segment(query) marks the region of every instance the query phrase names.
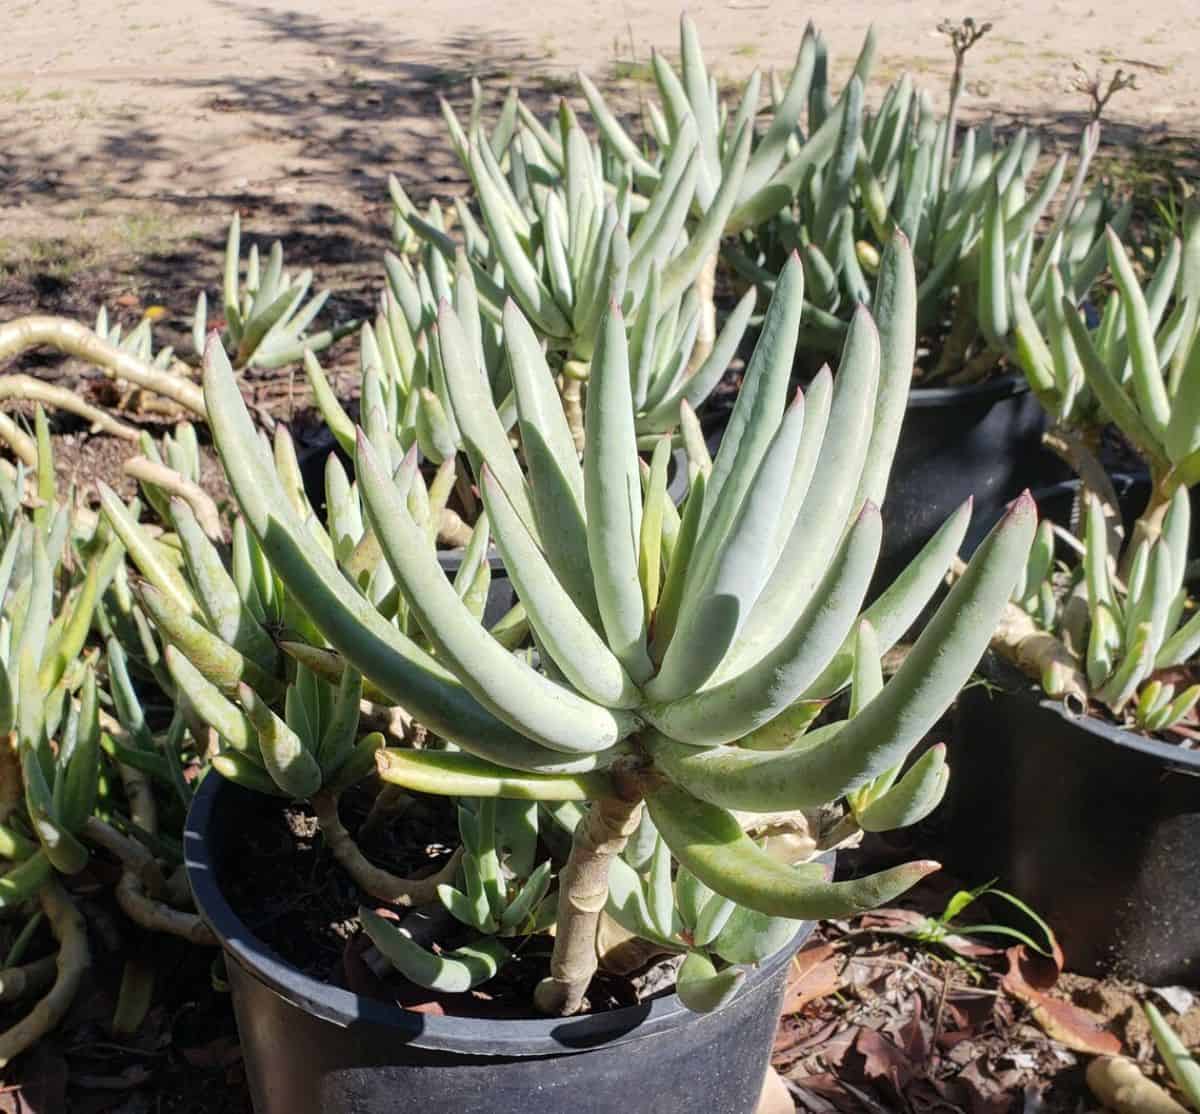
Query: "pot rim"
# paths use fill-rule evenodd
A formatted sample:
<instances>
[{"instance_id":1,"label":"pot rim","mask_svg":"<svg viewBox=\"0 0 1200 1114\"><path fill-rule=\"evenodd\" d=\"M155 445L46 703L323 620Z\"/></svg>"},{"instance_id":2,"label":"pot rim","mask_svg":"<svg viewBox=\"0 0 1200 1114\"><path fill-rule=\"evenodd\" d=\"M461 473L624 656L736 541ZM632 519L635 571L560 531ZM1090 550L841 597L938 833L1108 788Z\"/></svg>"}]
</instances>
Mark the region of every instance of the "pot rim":
<instances>
[{"instance_id":1,"label":"pot rim","mask_svg":"<svg viewBox=\"0 0 1200 1114\"><path fill-rule=\"evenodd\" d=\"M989 666L986 660L980 671L992 674L1001 690L1005 693L1035 704L1040 708L1055 715L1070 725L1098 737L1109 744L1139 753L1173 767L1182 773L1200 777L1200 750L1191 749L1142 735L1106 721L1090 713L1074 714L1061 702L1047 698L1040 688L1021 676L1021 683L1014 686L1012 676L1005 669L1005 675L998 678L994 660Z\"/></svg>"},{"instance_id":2,"label":"pot rim","mask_svg":"<svg viewBox=\"0 0 1200 1114\"><path fill-rule=\"evenodd\" d=\"M949 407L970 403L987 402L996 403L1008 398L1018 396L1030 392L1030 386L1024 375L1008 374L987 379L983 382L943 387L926 387L914 386L910 389L906 409Z\"/></svg>"},{"instance_id":3,"label":"pot rim","mask_svg":"<svg viewBox=\"0 0 1200 1114\"><path fill-rule=\"evenodd\" d=\"M691 1023L702 1023L706 1016L688 1011L674 992L634 1006L568 1018L499 1019L450 1017L413 1012L315 979L292 967L255 935L228 903L217 882L215 866L206 837L222 793L253 793L229 782L214 772L204 778L194 796L185 821L183 849L186 873L197 909L216 935L225 953L255 978L290 1003L327 1022L345 1028L367 1024L394 1029L397 1039L418 1048L468 1055L525 1058L582 1054L599 1045L609 1047L657 1036ZM815 927L815 922L803 922L794 940L748 973L738 997L764 987Z\"/></svg>"}]
</instances>

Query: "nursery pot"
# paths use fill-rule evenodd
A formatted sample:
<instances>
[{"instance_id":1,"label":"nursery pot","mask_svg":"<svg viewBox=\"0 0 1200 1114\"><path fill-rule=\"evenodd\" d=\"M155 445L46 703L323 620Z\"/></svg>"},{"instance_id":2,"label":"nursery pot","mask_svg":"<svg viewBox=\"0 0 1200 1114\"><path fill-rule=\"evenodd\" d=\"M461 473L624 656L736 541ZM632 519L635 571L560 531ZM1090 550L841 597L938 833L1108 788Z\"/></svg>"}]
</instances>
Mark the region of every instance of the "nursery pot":
<instances>
[{"instance_id":1,"label":"nursery pot","mask_svg":"<svg viewBox=\"0 0 1200 1114\"><path fill-rule=\"evenodd\" d=\"M402 1110L433 1114L500 1112L551 1114L663 1114L702 1110L709 1114L750 1114L758 1100L778 1019L790 958L812 926L804 923L793 942L747 975L739 992L727 1006L706 1015L691 1013L673 993L630 1007L580 1017L519 1020L472 1019L416 1013L309 978L277 957L242 921L223 895L224 869L251 870L240 841L245 816L262 802L258 796L217 776L207 776L196 793L185 826L185 862L196 905L223 945L252 1100L257 1114L387 1114Z\"/></svg>"},{"instance_id":2,"label":"nursery pot","mask_svg":"<svg viewBox=\"0 0 1200 1114\"><path fill-rule=\"evenodd\" d=\"M883 541L875 584L880 590L892 582L955 509L970 496L974 497L973 515L963 551L964 558L978 545L1007 503L1028 487L1037 487L1062 477L1065 469L1040 442L1046 427L1046 415L1022 376L1006 376L977 384L940 388L912 388L882 509Z\"/></svg>"},{"instance_id":3,"label":"nursery pot","mask_svg":"<svg viewBox=\"0 0 1200 1114\"><path fill-rule=\"evenodd\" d=\"M1200 753L1127 731L1091 716L1075 716L1011 670L990 659L982 667L989 684L970 687L961 694L956 708L951 777L945 809L946 856L957 874L972 884L993 878L1044 916L1059 937L1068 969L1090 975L1114 974L1151 983L1200 985Z\"/></svg>"}]
</instances>

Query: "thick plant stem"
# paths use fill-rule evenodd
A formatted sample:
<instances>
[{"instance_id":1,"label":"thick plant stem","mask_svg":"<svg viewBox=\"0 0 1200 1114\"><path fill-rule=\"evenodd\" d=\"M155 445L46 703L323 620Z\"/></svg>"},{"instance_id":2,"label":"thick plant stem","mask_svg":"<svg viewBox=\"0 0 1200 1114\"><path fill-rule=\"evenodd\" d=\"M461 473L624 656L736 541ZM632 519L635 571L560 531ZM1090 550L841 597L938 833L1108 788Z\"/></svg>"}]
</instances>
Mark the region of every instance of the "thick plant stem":
<instances>
[{"instance_id":1,"label":"thick plant stem","mask_svg":"<svg viewBox=\"0 0 1200 1114\"><path fill-rule=\"evenodd\" d=\"M1120 1114L1187 1114L1186 1109L1164 1090L1143 1075L1137 1065L1127 1058L1106 1056L1094 1059L1087 1069L1086 1078L1089 1089L1106 1107Z\"/></svg>"},{"instance_id":2,"label":"thick plant stem","mask_svg":"<svg viewBox=\"0 0 1200 1114\"><path fill-rule=\"evenodd\" d=\"M39 993L51 985L56 977L57 961L54 955L26 964L0 970L0 1002L10 1002L34 993Z\"/></svg>"},{"instance_id":3,"label":"thick plant stem","mask_svg":"<svg viewBox=\"0 0 1200 1114\"><path fill-rule=\"evenodd\" d=\"M196 913L172 908L162 898L166 890L166 883L159 864L142 844L124 835L97 817L87 818L82 833L88 841L106 850L121 862L123 872L114 891L118 904L132 921L152 931L167 933L201 946L216 946L217 940L209 927Z\"/></svg>"},{"instance_id":4,"label":"thick plant stem","mask_svg":"<svg viewBox=\"0 0 1200 1114\"><path fill-rule=\"evenodd\" d=\"M535 1003L543 1013L566 1016L578 1012L597 966L597 928L609 894L608 882L611 860L621 852L641 820L642 802L640 793L631 798L614 797L595 800L575 831L567 863L560 875L555 944L550 963L550 974L535 990Z\"/></svg>"},{"instance_id":5,"label":"thick plant stem","mask_svg":"<svg viewBox=\"0 0 1200 1114\"><path fill-rule=\"evenodd\" d=\"M0 412L0 441L8 445L14 455L29 469L36 469L37 461L36 442L27 434L6 414Z\"/></svg>"},{"instance_id":6,"label":"thick plant stem","mask_svg":"<svg viewBox=\"0 0 1200 1114\"><path fill-rule=\"evenodd\" d=\"M426 904L436 899L438 885L453 882L461 856L461 849L455 852L442 868L426 878L405 879L374 865L367 859L343 825L338 814L338 796L328 791L320 791L311 800L323 837L335 859L363 891L380 900L403 906Z\"/></svg>"},{"instance_id":7,"label":"thick plant stem","mask_svg":"<svg viewBox=\"0 0 1200 1114\"><path fill-rule=\"evenodd\" d=\"M1120 510L1116 493L1107 473L1096 456L1092 446L1081 436L1057 426L1043 434L1042 442L1060 457L1078 476L1085 496L1089 494L1099 499L1106 526L1106 536L1108 551L1114 555L1122 550L1122 527Z\"/></svg>"},{"instance_id":8,"label":"thick plant stem","mask_svg":"<svg viewBox=\"0 0 1200 1114\"><path fill-rule=\"evenodd\" d=\"M583 454L585 441L583 395L583 384L589 373L589 365L578 361L566 361L561 379L560 394L564 411L577 453Z\"/></svg>"},{"instance_id":9,"label":"thick plant stem","mask_svg":"<svg viewBox=\"0 0 1200 1114\"><path fill-rule=\"evenodd\" d=\"M217 941L210 928L196 913L174 909L158 898L162 888L161 873L151 858L152 873L145 857L139 854L145 848L112 829L110 835L100 832L89 818L86 834L121 860L123 870L115 890L117 903L132 921L150 930L177 936L201 946L216 946ZM157 809L149 781L143 773L118 762L118 769L133 823L151 835L157 834Z\"/></svg>"},{"instance_id":10,"label":"thick plant stem","mask_svg":"<svg viewBox=\"0 0 1200 1114\"><path fill-rule=\"evenodd\" d=\"M449 508L442 508L439 518L438 541L443 545L455 548L465 547L471 540L472 530L455 511Z\"/></svg>"},{"instance_id":11,"label":"thick plant stem","mask_svg":"<svg viewBox=\"0 0 1200 1114\"><path fill-rule=\"evenodd\" d=\"M207 417L202 392L196 384L171 371L158 369L102 339L93 331L80 323L59 317L30 315L0 325L0 362L10 359L27 350L46 345L98 367L108 377L125 381L169 399L201 418Z\"/></svg>"},{"instance_id":12,"label":"thick plant stem","mask_svg":"<svg viewBox=\"0 0 1200 1114\"><path fill-rule=\"evenodd\" d=\"M695 341L688 363L689 370L694 371L701 367L711 352L717 335L716 324L715 284L719 251L715 251L705 259L696 281L695 289L699 304L699 323Z\"/></svg>"},{"instance_id":13,"label":"thick plant stem","mask_svg":"<svg viewBox=\"0 0 1200 1114\"><path fill-rule=\"evenodd\" d=\"M1152 472L1153 486L1148 504L1133 526L1129 545L1122 556L1119 572L1123 580L1127 578L1134 557L1143 540L1150 547L1160 538L1166 513L1170 505L1173 488L1169 488L1160 476Z\"/></svg>"},{"instance_id":14,"label":"thick plant stem","mask_svg":"<svg viewBox=\"0 0 1200 1114\"><path fill-rule=\"evenodd\" d=\"M0 1068L4 1067L14 1058L54 1028L67 1012L77 992L84 973L90 962L86 925L83 917L59 883L52 879L44 884L39 893L39 899L51 930L59 944L56 978L50 990L25 1018L0 1035Z\"/></svg>"},{"instance_id":15,"label":"thick plant stem","mask_svg":"<svg viewBox=\"0 0 1200 1114\"><path fill-rule=\"evenodd\" d=\"M18 399L40 403L73 413L91 423L92 432L104 432L128 440L138 440L139 432L127 423L119 421L104 410L91 404L72 391L23 374L8 374L0 378L0 399Z\"/></svg>"}]
</instances>

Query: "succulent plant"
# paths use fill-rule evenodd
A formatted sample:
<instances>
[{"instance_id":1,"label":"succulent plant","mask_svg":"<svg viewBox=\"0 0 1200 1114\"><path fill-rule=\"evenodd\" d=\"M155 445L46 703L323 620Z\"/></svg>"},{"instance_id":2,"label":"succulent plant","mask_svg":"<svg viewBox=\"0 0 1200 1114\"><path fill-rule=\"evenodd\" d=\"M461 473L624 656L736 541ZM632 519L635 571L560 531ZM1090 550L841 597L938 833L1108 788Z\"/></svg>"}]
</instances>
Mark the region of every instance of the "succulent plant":
<instances>
[{"instance_id":1,"label":"succulent plant","mask_svg":"<svg viewBox=\"0 0 1200 1114\"><path fill-rule=\"evenodd\" d=\"M97 604L123 557L121 542L89 532L77 538L72 507L57 500L48 432L43 412L37 411L40 466L36 478L37 510L30 516L23 511L26 477L20 469L11 486L4 480L4 548L0 560L0 599L5 603L0 628L0 745L3 749L3 838L19 864L0 877L0 908L17 908L33 897L54 872L74 875L88 863L88 852L80 832L94 805L97 793L99 730L95 667L81 658ZM30 843L16 822L36 838Z\"/></svg>"},{"instance_id":2,"label":"succulent plant","mask_svg":"<svg viewBox=\"0 0 1200 1114\"><path fill-rule=\"evenodd\" d=\"M1196 392L1200 377L1200 309L1200 207L1192 206L1186 212L1183 239L1174 238L1144 286L1140 284L1125 246L1113 227L1106 232L1106 259L1115 285L1094 328L1088 328L1078 308L1079 294L1072 295L1053 264L1048 268L1050 296L1043 326L1017 301L1013 332L1021 363L1040 400L1060 426L1086 431L1111 420L1150 468L1155 483L1155 505L1160 515L1177 484L1200 481L1200 415Z\"/></svg>"},{"instance_id":3,"label":"succulent plant","mask_svg":"<svg viewBox=\"0 0 1200 1114\"><path fill-rule=\"evenodd\" d=\"M1173 681L1156 675L1193 660L1200 647L1200 621L1184 585L1191 509L1186 488L1178 487L1167 508L1157 540L1141 536L1123 552L1110 550L1110 538L1121 538L1097 495L1086 495L1083 552L1075 566L1062 571L1054 566L1055 532L1049 521L1042 524L1031 552L1030 563L1016 599L1034 621L1037 633L1029 632L1024 651L1018 643L1014 657L1038 676L1048 695L1104 704L1116 719L1147 732L1165 731L1187 716L1200 698L1200 684L1179 689Z\"/></svg>"},{"instance_id":4,"label":"succulent plant","mask_svg":"<svg viewBox=\"0 0 1200 1114\"><path fill-rule=\"evenodd\" d=\"M743 124L749 124L752 136L760 111L761 76L757 68L741 89L738 107L732 115L718 94L716 79L707 69L695 23L685 14L680 18L680 73L657 50L652 55L652 69L660 101L647 103L651 134L643 139L648 148L652 139L661 153L643 154L594 84L581 72L578 78L605 147L617 161L631 168L637 185L645 192L664 176L667 157L685 133L694 129L698 142L696 205L699 213L707 212L724 187L728 171L721 158ZM794 64L784 82L771 73L771 114L762 136L751 139L751 152L724 230L732 235L765 222L789 204L813 167L821 165L830 157L852 94L847 90L834 102L828 87L828 52L823 38L810 22L806 29ZM868 31L852 72L860 93L869 76L875 50L874 31ZM801 131L801 116L807 107L810 134L806 142Z\"/></svg>"},{"instance_id":5,"label":"succulent plant","mask_svg":"<svg viewBox=\"0 0 1200 1114\"><path fill-rule=\"evenodd\" d=\"M1193 661L1200 646L1200 623L1186 589L1191 514L1189 487L1200 479L1200 420L1193 397L1200 379L1200 331L1196 311L1200 279L1200 232L1194 209L1188 216L1185 241L1174 240L1143 288L1123 245L1112 228L1107 231L1107 256L1114 283L1095 328L1089 329L1072 299L1051 300L1045 335L1028 314L1017 317L1015 332L1028 376L1058 426L1049 440L1078 471L1082 494L1077 538L1042 523L1017 601L1029 621L1017 617L1004 625L996 647L1041 682L1049 696L1104 704L1116 719L1148 732L1165 731L1187 715L1200 697L1200 686L1176 687L1176 674L1157 675ZM1110 420L1148 465L1149 499L1125 538L1117 494L1097 455L1099 431ZM1062 538L1069 551L1061 568L1055 565L1056 540ZM1061 294L1062 286L1056 267L1050 266L1050 287Z\"/></svg>"},{"instance_id":6,"label":"succulent plant","mask_svg":"<svg viewBox=\"0 0 1200 1114\"><path fill-rule=\"evenodd\" d=\"M460 200L457 209L464 232L466 259L475 280L481 312L490 320L499 321L505 298L511 295L550 347L577 438L583 437L578 414L581 382L586 381L606 301L613 295L622 304L631 334L633 393L640 433L650 434L674 427L681 398L696 408L713 389L741 339L753 307L753 295L744 299L716 337L711 285L692 285L715 254L749 150L750 124L744 124L725 152L729 181L693 226L688 221L696 196L700 157L694 125L682 128L666 157L659 182L641 205L635 205L631 175L627 173L613 198L604 176L600 148L591 143L566 105L559 112L557 140L544 127L535 132L519 126L507 149L507 175L480 132L468 138L447 106L452 132L471 173L482 215L481 227ZM393 179L392 192L399 217L453 263L462 249L438 225L439 217L422 218ZM696 340L712 324L703 344Z\"/></svg>"},{"instance_id":7,"label":"succulent plant","mask_svg":"<svg viewBox=\"0 0 1200 1114\"><path fill-rule=\"evenodd\" d=\"M282 244L276 240L265 263L261 263L257 243L250 246L244 279L241 274L241 241L240 216L235 212L229 228L225 252L222 297L224 322L222 336L235 367L275 368L299 361L306 352L318 352L359 327L355 321L310 335L308 329L325 304L330 293L325 290L306 301L313 280L311 269L294 276L284 270ZM207 293L199 292L193 316L192 341L197 354L203 352L208 328Z\"/></svg>"},{"instance_id":8,"label":"succulent plant","mask_svg":"<svg viewBox=\"0 0 1200 1114\"><path fill-rule=\"evenodd\" d=\"M700 883L754 915L791 920L844 913L891 898L934 867L920 862L852 882L830 883L821 864L790 866L756 846L732 811L791 812L853 795L864 821L881 801L881 823L907 822L936 803L941 773L926 763L888 787L881 785L946 707L978 658L1026 560L1034 528L1033 505L1024 497L986 541L895 677L876 692L878 669L855 658L873 643L857 622L879 545L878 499L885 484L912 365L916 284L904 238L895 236L882 262L879 326L862 310L850 328L837 381L821 375L806 398L786 399L803 301L801 263L792 259L782 275L718 459L698 472L677 526L664 513L664 468L649 467L645 493L636 443L627 333L615 301L604 313L589 378L586 448L580 463L545 354L516 304L505 305L503 338L514 386L524 467L517 459L476 354L452 308L442 305L437 328L448 392L482 494L487 522L521 602L533 645L513 647L483 626L436 562L428 530L411 513L412 453L400 457L386 423L357 433L355 461L365 525L397 588L383 609L339 568L335 546L299 503L254 432L223 350L211 343L206 354L205 395L216 445L264 571L303 617L308 649L288 647L337 678L356 670L384 702L398 704L442 744L379 750L376 761L385 780L408 789L467 797L588 803L559 875L554 954L537 1002L547 1012L575 1012L596 969L596 924L609 892L610 868L647 812L670 854ZM950 521L902 578L867 611L877 652L893 644L935 591L966 524L966 507ZM693 1001L715 1000L731 978L704 948L691 948L686 977ZM858 672L858 713L803 733L822 704ZM225 655L227 690L246 678L251 662L214 637L207 658ZM186 603L164 600L159 625L181 621ZM392 617L402 600L408 633Z\"/></svg>"},{"instance_id":9,"label":"succulent plant","mask_svg":"<svg viewBox=\"0 0 1200 1114\"><path fill-rule=\"evenodd\" d=\"M966 382L990 372L1004 355L1012 356L1011 321L1018 311L1042 319L1053 296L1048 271L1055 264L1065 287L1077 300L1085 296L1105 263L1100 233L1106 218L1119 228L1129 221L1129 207L1112 214L1102 186L1083 196L1087 172L1098 141L1098 125L1084 131L1072 183L1048 231L1041 227L1069 167L1065 153L1040 180L1035 179L1041 143L1023 129L1006 145L993 136L990 123L968 129L959 148L947 154L947 119L938 119L929 100L906 75L889 88L876 115L865 113L861 86L852 78L845 93L848 105L834 146L803 180L794 203L760 228L724 246L729 262L746 278L768 288L786 252L800 251L807 277L806 338L815 346L836 351L855 306L870 301L870 278L893 228L902 230L912 243L919 281L918 333L938 338L936 363L923 369L922 381Z\"/></svg>"}]
</instances>

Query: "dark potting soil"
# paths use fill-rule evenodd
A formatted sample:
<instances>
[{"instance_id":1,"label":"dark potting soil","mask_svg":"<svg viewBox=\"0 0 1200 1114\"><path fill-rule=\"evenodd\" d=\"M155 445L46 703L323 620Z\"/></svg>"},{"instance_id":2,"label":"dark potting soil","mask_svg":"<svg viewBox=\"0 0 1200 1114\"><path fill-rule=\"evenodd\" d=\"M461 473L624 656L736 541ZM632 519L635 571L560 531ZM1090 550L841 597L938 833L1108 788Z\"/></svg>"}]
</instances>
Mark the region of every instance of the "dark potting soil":
<instances>
[{"instance_id":1,"label":"dark potting soil","mask_svg":"<svg viewBox=\"0 0 1200 1114\"><path fill-rule=\"evenodd\" d=\"M553 939L545 934L508 940L515 955L492 980L466 994L439 994L413 985L393 970L377 976L381 964L366 961L372 946L361 929L358 913L361 904L388 914L378 900L363 893L330 854L309 806L263 797L261 808L245 823L239 848L219 865L219 879L230 905L256 936L283 959L312 978L417 1011L467 1017L525 1018L539 1016L532 1011L533 989L547 973ZM342 795L340 817L370 861L405 878L432 873L443 865L459 842L453 810L439 798L414 797L403 812L361 831L371 809L372 793L362 785ZM590 987L585 1013L624 1007L672 989L673 964L659 963L631 977L599 973ZM441 927L434 949L453 950L474 934L434 905L432 910Z\"/></svg>"}]
</instances>

